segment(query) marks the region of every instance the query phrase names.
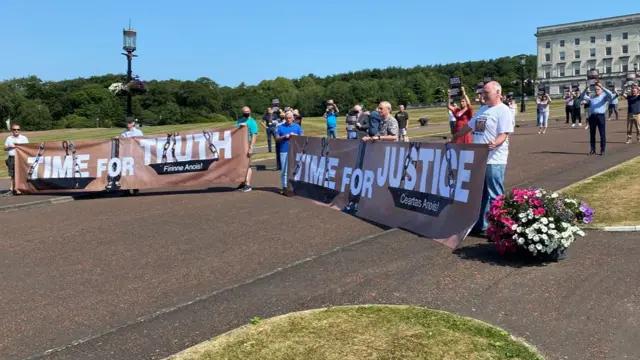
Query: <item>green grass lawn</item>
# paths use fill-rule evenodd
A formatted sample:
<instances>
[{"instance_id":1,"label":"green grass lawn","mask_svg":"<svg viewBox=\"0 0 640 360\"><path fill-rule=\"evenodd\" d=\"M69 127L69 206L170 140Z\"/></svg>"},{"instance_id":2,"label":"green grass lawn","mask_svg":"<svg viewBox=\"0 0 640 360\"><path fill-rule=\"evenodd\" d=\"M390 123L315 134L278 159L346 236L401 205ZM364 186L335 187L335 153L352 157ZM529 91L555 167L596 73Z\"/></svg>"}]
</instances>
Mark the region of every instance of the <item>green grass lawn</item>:
<instances>
[{"instance_id":1,"label":"green grass lawn","mask_svg":"<svg viewBox=\"0 0 640 360\"><path fill-rule=\"evenodd\" d=\"M461 317L448 313L409 306L347 306L292 314L253 323L195 346L171 357L166 360L282 360L286 359L325 360L393 359L440 360L447 359L526 360L543 359L534 349L503 331L473 319Z\"/></svg>"},{"instance_id":2,"label":"green grass lawn","mask_svg":"<svg viewBox=\"0 0 640 360\"><path fill-rule=\"evenodd\" d=\"M67 129L33 132L24 132L23 135L27 136L31 143L51 141L102 139L119 135L124 130L119 128L89 128L85 129ZM434 134L439 132L418 126L418 119L423 116L428 116L430 124L445 123L449 120L445 108L431 108L429 109L416 109L408 110L410 117L409 123L410 131L409 136ZM205 123L159 126L146 126L141 129L145 135L162 135L168 133L195 130L229 127L233 126L235 122L220 122L216 123ZM326 133L325 119L321 117L309 117L303 119L303 127L305 135L322 136ZM525 114L518 113L517 120L533 120L535 116L535 103L527 103L527 110ZM564 104L556 101L552 103L551 118L556 114L564 116ZM267 143L264 130L260 126L260 133L256 143L256 147L265 147ZM7 167L0 164L0 178L7 177ZM338 137L346 137L344 127L338 126ZM255 160L274 156L269 154L256 154ZM4 149L0 147L0 158L5 159L6 155ZM4 137L9 136L9 132L4 132ZM479 107L474 105L475 110Z\"/></svg>"},{"instance_id":3,"label":"green grass lawn","mask_svg":"<svg viewBox=\"0 0 640 360\"><path fill-rule=\"evenodd\" d=\"M563 193L585 200L595 211L593 226L633 226L640 225L640 203L637 198L640 191L640 182L638 178L640 174L640 156L631 160L600 174L562 190ZM640 146L635 143L628 146Z\"/></svg>"}]
</instances>

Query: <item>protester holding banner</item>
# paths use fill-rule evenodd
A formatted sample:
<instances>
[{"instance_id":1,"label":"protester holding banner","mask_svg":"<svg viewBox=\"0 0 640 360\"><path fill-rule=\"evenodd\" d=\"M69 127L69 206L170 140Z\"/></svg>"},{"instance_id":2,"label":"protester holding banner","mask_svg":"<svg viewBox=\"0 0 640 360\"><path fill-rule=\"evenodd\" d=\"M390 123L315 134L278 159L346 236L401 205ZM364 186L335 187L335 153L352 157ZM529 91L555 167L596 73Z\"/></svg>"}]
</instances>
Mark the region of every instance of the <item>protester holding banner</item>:
<instances>
[{"instance_id":1,"label":"protester holding banner","mask_svg":"<svg viewBox=\"0 0 640 360\"><path fill-rule=\"evenodd\" d=\"M6 196L11 196L15 194L21 194L16 190L15 181L15 152L16 154L15 145L18 144L25 144L29 142L27 137L21 134L20 133L21 129L19 124L13 124L11 127L12 134L5 141L4 146L4 150L7 151L8 157L5 162L7 166L8 170L8 174L10 178L10 191L4 194Z\"/></svg>"},{"instance_id":2,"label":"protester holding banner","mask_svg":"<svg viewBox=\"0 0 640 360\"><path fill-rule=\"evenodd\" d=\"M131 118L127 123L127 130L122 133L120 137L140 137L144 136L142 131L135 127L136 122L135 120Z\"/></svg>"},{"instance_id":3,"label":"protester holding banner","mask_svg":"<svg viewBox=\"0 0 640 360\"><path fill-rule=\"evenodd\" d=\"M454 134L458 132L465 127L473 116L473 108L471 107L471 103L465 91L464 87L461 87L461 91L463 97L460 102L460 108L455 107L450 105L448 108L452 113L455 118L455 123L453 131ZM457 139L454 143L460 143L467 144L472 143L472 138L470 132L464 136ZM451 90L448 91L449 101L447 102L451 103Z\"/></svg>"},{"instance_id":4,"label":"protester holding banner","mask_svg":"<svg viewBox=\"0 0 640 360\"><path fill-rule=\"evenodd\" d=\"M482 96L486 105L479 109L475 117L452 137L452 142L474 130L473 142L477 144L488 144L490 151L486 169L479 220L471 231L476 234L485 233L489 224L486 216L492 202L499 196L504 194L504 177L509 151L509 134L514 131L511 112L508 106L501 101L502 86L494 80L484 85Z\"/></svg>"},{"instance_id":5,"label":"protester holding banner","mask_svg":"<svg viewBox=\"0 0 640 360\"><path fill-rule=\"evenodd\" d=\"M381 118L380 127L377 135L363 137L362 141L378 140L391 141L399 141L399 129L397 120L391 115L392 109L391 105L388 101L384 101L379 104L380 118Z\"/></svg>"},{"instance_id":6,"label":"protester holding banner","mask_svg":"<svg viewBox=\"0 0 640 360\"><path fill-rule=\"evenodd\" d=\"M292 112L287 112L285 115L285 123L279 126L278 126L276 139L280 144L280 160L282 168L281 172L282 186L281 194L286 194L287 182L288 161L289 141L290 137L298 135L299 136L303 135L302 128L296 123L294 123L294 116Z\"/></svg>"},{"instance_id":7,"label":"protester holding banner","mask_svg":"<svg viewBox=\"0 0 640 360\"><path fill-rule=\"evenodd\" d=\"M246 106L242 108L242 112L243 116L236 121L236 126L246 126L248 131L248 137L249 145L247 151L247 155L250 159L254 149L254 145L256 141L258 132L258 127L256 121L251 116L251 111L249 107ZM251 165L251 161L247 170L246 180L239 185L237 189L242 192L248 192L252 190L250 183L252 174Z\"/></svg>"}]
</instances>

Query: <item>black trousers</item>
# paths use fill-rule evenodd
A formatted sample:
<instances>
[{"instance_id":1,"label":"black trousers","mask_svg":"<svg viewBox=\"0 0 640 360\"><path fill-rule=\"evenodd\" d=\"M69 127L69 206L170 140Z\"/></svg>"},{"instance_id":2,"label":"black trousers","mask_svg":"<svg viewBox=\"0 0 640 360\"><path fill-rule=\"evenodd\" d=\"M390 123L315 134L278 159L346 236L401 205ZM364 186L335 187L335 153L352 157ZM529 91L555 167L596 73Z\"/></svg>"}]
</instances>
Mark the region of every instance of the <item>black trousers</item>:
<instances>
[{"instance_id":1,"label":"black trousers","mask_svg":"<svg viewBox=\"0 0 640 360\"><path fill-rule=\"evenodd\" d=\"M596 143L596 126L600 136L600 147L601 153L605 152L606 146L606 121L605 114L591 114L588 119L590 136L590 151L595 153Z\"/></svg>"},{"instance_id":2,"label":"black trousers","mask_svg":"<svg viewBox=\"0 0 640 360\"><path fill-rule=\"evenodd\" d=\"M567 106L565 108L566 118L566 122L568 125L570 118L574 124L575 122L575 117L573 109L573 106Z\"/></svg>"},{"instance_id":3,"label":"black trousers","mask_svg":"<svg viewBox=\"0 0 640 360\"><path fill-rule=\"evenodd\" d=\"M581 108L579 107L574 107L573 110L573 123L577 122L576 121L576 120L580 122L580 123L582 122L581 115Z\"/></svg>"}]
</instances>

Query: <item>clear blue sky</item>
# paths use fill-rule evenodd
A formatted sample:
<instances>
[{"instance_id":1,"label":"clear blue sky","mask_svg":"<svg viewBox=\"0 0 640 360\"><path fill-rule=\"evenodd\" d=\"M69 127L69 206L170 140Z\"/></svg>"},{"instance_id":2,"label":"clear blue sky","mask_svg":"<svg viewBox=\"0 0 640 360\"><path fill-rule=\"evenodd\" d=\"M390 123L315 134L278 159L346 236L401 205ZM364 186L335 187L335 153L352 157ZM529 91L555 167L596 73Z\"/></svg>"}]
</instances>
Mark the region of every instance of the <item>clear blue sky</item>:
<instances>
[{"instance_id":1,"label":"clear blue sky","mask_svg":"<svg viewBox=\"0 0 640 360\"><path fill-rule=\"evenodd\" d=\"M235 86L242 82L252 84L279 76L294 78L310 73L321 76L367 68L404 67L501 57L536 52L535 27L625 14L633 1L606 7L601 1L588 0L567 7L558 1L540 0L527 4L524 13L517 1L493 2L464 0L435 2L427 0L325 0L321 1L289 0L209 0L156 1L2 0L0 16L0 79L36 75L45 80L57 80L111 73L123 73L126 68L125 56L120 55L122 44L122 28L127 26L129 17L138 34L138 57L134 61L134 72L144 79L170 79L193 80L201 76L208 77L222 85Z\"/></svg>"}]
</instances>

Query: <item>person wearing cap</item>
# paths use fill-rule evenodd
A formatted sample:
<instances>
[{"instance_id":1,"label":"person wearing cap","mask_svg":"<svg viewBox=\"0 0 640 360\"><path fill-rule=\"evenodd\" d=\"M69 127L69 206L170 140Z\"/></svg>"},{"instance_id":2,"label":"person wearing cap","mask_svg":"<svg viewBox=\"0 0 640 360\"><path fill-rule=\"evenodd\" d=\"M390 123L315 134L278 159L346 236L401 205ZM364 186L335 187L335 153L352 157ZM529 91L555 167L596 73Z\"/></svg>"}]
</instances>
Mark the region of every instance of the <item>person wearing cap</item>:
<instances>
[{"instance_id":1,"label":"person wearing cap","mask_svg":"<svg viewBox=\"0 0 640 360\"><path fill-rule=\"evenodd\" d=\"M15 144L25 144L29 143L28 138L20 133L21 129L19 124L14 123L11 127L12 135L6 138L4 145L4 149L7 153L8 157L5 162L7 166L8 170L8 174L10 178L10 191L4 194L4 196L20 195L15 188Z\"/></svg>"},{"instance_id":2,"label":"person wearing cap","mask_svg":"<svg viewBox=\"0 0 640 360\"><path fill-rule=\"evenodd\" d=\"M600 135L600 144L601 156L605 156L606 146L606 120L605 115L607 111L607 102L612 100L613 96L611 92L599 83L595 83L595 95L591 97L585 96L588 90L589 84L588 83L580 98L584 98L585 105L588 105L589 109L588 124L590 132L590 150L589 155L595 155L596 131L596 126Z\"/></svg>"},{"instance_id":3,"label":"person wearing cap","mask_svg":"<svg viewBox=\"0 0 640 360\"><path fill-rule=\"evenodd\" d=\"M242 117L236 121L236 126L243 126L247 127L248 133L248 141L249 143L247 152L247 156L251 161L251 156L253 152L255 143L257 138L258 131L258 127L256 121L251 116L251 109L247 106L242 107ZM244 192L248 192L252 190L252 188L250 184L252 172L251 167L251 163L249 163L245 180L238 186L237 190Z\"/></svg>"},{"instance_id":4,"label":"person wearing cap","mask_svg":"<svg viewBox=\"0 0 640 360\"><path fill-rule=\"evenodd\" d=\"M327 138L337 138L337 117L339 113L339 108L335 105L333 100L327 100L327 106L325 112L323 116L326 118L327 130Z\"/></svg>"},{"instance_id":5,"label":"person wearing cap","mask_svg":"<svg viewBox=\"0 0 640 360\"><path fill-rule=\"evenodd\" d=\"M139 137L144 136L142 131L134 125L136 125L136 120L134 119L130 119L127 123L127 130L123 132L120 136L125 138L132 137Z\"/></svg>"}]
</instances>

